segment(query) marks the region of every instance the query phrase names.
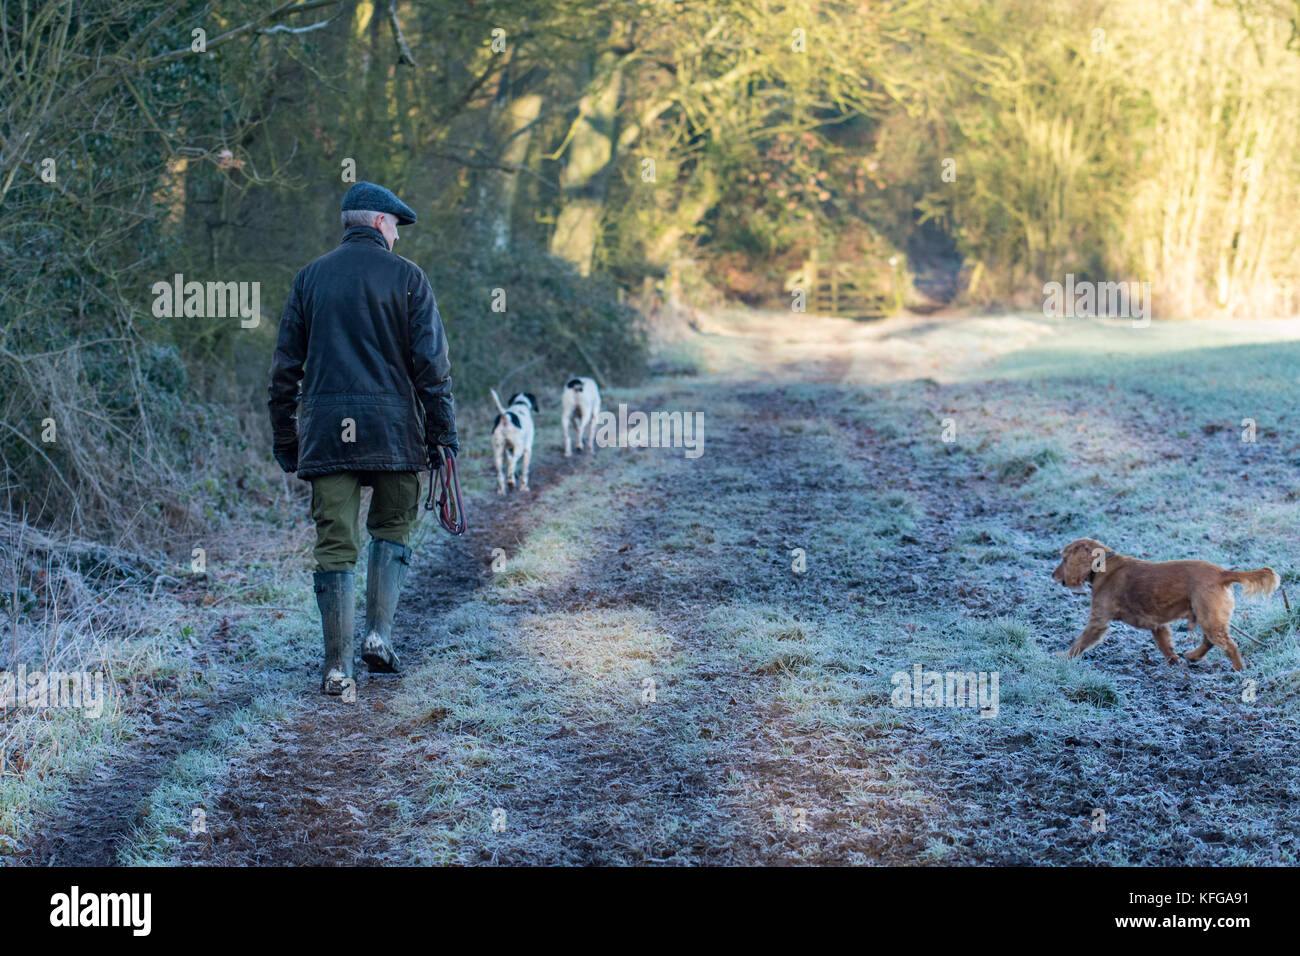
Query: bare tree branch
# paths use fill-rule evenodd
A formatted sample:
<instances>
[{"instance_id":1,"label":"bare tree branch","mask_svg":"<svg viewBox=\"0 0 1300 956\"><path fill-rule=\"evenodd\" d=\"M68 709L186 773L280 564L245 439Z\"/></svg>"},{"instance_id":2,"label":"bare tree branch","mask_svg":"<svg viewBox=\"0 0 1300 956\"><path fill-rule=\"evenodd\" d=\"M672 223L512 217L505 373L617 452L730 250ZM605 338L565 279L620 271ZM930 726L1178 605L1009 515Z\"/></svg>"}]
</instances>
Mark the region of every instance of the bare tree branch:
<instances>
[{"instance_id":1,"label":"bare tree branch","mask_svg":"<svg viewBox=\"0 0 1300 956\"><path fill-rule=\"evenodd\" d=\"M398 50L398 64L414 67L417 65L398 21L396 6L396 0L390 0L388 7L388 18L392 28L396 45Z\"/></svg>"}]
</instances>

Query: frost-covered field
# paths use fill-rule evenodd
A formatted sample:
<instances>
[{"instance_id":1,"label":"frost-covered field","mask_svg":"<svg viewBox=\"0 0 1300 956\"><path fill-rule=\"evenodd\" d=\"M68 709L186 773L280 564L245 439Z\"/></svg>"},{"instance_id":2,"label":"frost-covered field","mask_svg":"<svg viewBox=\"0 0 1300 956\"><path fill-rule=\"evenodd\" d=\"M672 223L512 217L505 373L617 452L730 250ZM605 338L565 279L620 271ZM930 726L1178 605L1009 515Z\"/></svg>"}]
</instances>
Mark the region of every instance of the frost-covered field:
<instances>
[{"instance_id":1,"label":"frost-covered field","mask_svg":"<svg viewBox=\"0 0 1300 956\"><path fill-rule=\"evenodd\" d=\"M121 862L310 863L338 862L523 863L1209 864L1297 862L1299 597L1294 513L1300 486L1296 325L1187 323L1133 327L1015 317L909 320L867 325L811 318L735 313L717 317L673 352L698 364L700 375L658 378L639 390L607 389L605 406L704 412L705 454L690 460L678 449L605 449L592 460L561 458L558 424L542 416L530 496L496 500L483 428L466 439L472 531L464 540L430 535L398 616L410 667L400 679L362 679L357 707L323 706L314 688L315 616L306 606L277 621L251 614L200 641L233 642L246 652L179 664L172 705L216 707L211 733L174 732L175 756L142 774L128 734L103 774L68 779L60 806L27 823L16 859L44 860L95 823ZM1289 620L1280 597L1239 599L1235 620L1248 670L1235 674L1217 649L1198 665L1166 666L1148 635L1117 624L1103 645L1068 663L1062 653L1085 623L1088 602L1050 580L1060 546L1082 534L1151 560L1196 557L1242 568L1274 566L1298 607ZM975 675L985 706L900 706L916 673ZM301 590L306 559L286 557L279 605ZM190 834L193 809L205 811L206 832ZM241 709L219 712L239 687ZM1179 651L1200 640L1175 630Z\"/></svg>"}]
</instances>

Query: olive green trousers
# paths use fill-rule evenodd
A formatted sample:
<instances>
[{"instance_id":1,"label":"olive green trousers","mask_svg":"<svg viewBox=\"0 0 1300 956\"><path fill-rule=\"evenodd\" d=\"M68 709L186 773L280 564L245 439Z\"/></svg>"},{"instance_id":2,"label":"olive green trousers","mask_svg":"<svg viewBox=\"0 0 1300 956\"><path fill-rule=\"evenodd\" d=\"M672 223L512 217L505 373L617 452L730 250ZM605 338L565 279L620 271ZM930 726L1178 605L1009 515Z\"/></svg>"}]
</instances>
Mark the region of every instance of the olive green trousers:
<instances>
[{"instance_id":1,"label":"olive green trousers","mask_svg":"<svg viewBox=\"0 0 1300 956\"><path fill-rule=\"evenodd\" d=\"M336 473L309 478L312 485L312 516L316 524L317 538L314 554L318 571L354 571L360 550L359 515L362 487L373 488L366 525L371 536L407 546L419 515L420 480L417 472L372 471Z\"/></svg>"}]
</instances>

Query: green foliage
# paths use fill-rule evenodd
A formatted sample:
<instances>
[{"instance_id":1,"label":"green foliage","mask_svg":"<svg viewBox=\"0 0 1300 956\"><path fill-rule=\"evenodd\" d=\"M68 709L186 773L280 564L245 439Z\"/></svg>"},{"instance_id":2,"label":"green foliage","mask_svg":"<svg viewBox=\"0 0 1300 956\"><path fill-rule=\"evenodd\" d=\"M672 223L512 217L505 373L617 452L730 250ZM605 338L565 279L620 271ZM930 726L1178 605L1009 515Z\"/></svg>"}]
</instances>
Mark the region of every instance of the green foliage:
<instances>
[{"instance_id":1,"label":"green foliage","mask_svg":"<svg viewBox=\"0 0 1300 956\"><path fill-rule=\"evenodd\" d=\"M451 0L386 5L369 0L283 7L238 0L44 2L5 5L0 60L0 348L0 450L12 509L129 534L139 518L120 501L149 501L149 520L189 528L206 510L185 490L267 469L264 380L279 308L294 273L336 241L338 200L353 175L394 187L420 214L396 249L430 272L452 338L460 398L473 402L516 367L521 387L587 372L613 385L635 382L645 363L644 333L610 276L635 291L693 257L706 281L750 302L772 299L807 252L861 262L932 245L953 272L964 257L972 302L1040 302L1042 282L1062 278L1151 281L1157 314L1296 312L1300 307L1300 131L1290 119L1300 88L1292 14L1287 4L959 0L953 5L796 0L778 7L752 0L705 4L498 0L470 14ZM189 280L260 282L264 322L251 331L226 318L155 319L150 286L179 272ZM1033 456L1005 463L1015 481L1052 464ZM41 422L53 418L61 440L41 441ZM207 29L208 50L191 51L192 30ZM492 312L493 289L505 290L506 312ZM41 178L45 159L57 163L56 179Z\"/></svg>"},{"instance_id":2,"label":"green foliage","mask_svg":"<svg viewBox=\"0 0 1300 956\"><path fill-rule=\"evenodd\" d=\"M506 389L538 392L560 387L566 378L576 374L593 375L605 384L634 384L644 374L646 353L645 333L637 312L619 302L617 289L608 277L578 277L567 264L534 250L520 249L508 256L433 260L427 268L448 333L459 401L490 401L486 390L524 365L505 385ZM504 311L493 311L493 300L503 301ZM493 290L501 290L505 299L499 300Z\"/></svg>"},{"instance_id":3,"label":"green foliage","mask_svg":"<svg viewBox=\"0 0 1300 956\"><path fill-rule=\"evenodd\" d=\"M1300 133L1284 116L1300 92L1300 57L1286 47L1291 28L1283 11L1265 5L1221 3L1190 5L1147 0L1110 4L1064 0L989 3L961 0L947 17L909 24L914 54L899 71L901 102L919 98L925 114L893 119L920 146L886 158L888 178L905 189L916 188L918 171L929 167L916 206L923 220L944 223L974 267L972 300L1041 302L1040 286L1072 272L1079 279L1150 281L1158 316L1295 314L1300 244ZM940 177L943 162L952 162L953 178Z\"/></svg>"}]
</instances>

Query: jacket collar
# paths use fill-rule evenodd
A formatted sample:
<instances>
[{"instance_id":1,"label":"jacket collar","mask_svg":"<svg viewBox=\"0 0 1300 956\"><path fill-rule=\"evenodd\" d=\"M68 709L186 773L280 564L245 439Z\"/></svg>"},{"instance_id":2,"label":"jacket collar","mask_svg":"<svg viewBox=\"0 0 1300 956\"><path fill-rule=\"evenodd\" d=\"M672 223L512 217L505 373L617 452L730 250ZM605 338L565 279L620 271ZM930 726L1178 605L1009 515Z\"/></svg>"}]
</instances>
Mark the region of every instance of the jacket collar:
<instances>
[{"instance_id":1,"label":"jacket collar","mask_svg":"<svg viewBox=\"0 0 1300 956\"><path fill-rule=\"evenodd\" d=\"M382 234L372 226L362 225L358 226L350 226L346 228L340 243L371 242L380 246L388 251L388 245Z\"/></svg>"}]
</instances>

